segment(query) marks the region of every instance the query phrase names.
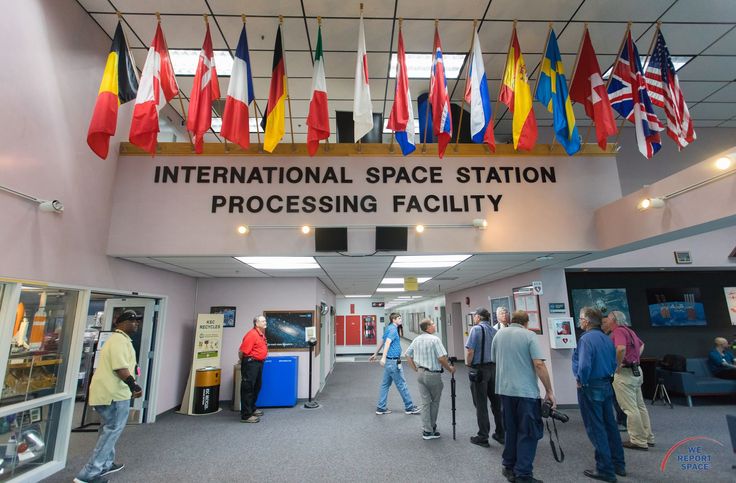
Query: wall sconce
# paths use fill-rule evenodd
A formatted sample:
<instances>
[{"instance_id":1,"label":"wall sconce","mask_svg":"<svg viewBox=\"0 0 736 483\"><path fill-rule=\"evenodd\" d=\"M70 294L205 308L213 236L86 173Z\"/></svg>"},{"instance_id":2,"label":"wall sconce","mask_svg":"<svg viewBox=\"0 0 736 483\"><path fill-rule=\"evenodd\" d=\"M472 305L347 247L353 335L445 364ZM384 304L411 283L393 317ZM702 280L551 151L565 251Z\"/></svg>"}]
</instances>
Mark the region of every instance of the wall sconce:
<instances>
[{"instance_id":1,"label":"wall sconce","mask_svg":"<svg viewBox=\"0 0 736 483\"><path fill-rule=\"evenodd\" d=\"M474 227L480 230L484 230L487 228L488 224L487 220L479 218L473 220L473 227Z\"/></svg>"},{"instance_id":2,"label":"wall sconce","mask_svg":"<svg viewBox=\"0 0 736 483\"><path fill-rule=\"evenodd\" d=\"M640 211L644 211L650 208L663 208L666 201L662 198L654 198L645 198L640 201L637 205L637 209Z\"/></svg>"}]
</instances>

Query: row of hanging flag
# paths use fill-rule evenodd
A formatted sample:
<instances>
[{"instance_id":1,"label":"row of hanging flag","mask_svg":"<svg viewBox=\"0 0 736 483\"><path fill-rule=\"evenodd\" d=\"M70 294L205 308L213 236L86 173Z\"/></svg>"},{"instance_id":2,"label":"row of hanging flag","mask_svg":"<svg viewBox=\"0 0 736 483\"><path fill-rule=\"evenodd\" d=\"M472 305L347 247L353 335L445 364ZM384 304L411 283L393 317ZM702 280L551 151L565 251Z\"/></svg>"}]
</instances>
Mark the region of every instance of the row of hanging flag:
<instances>
[{"instance_id":1,"label":"row of hanging flag","mask_svg":"<svg viewBox=\"0 0 736 483\"><path fill-rule=\"evenodd\" d=\"M661 149L660 132L666 129L653 110L653 105L665 109L667 133L681 149L697 138L665 40L658 24L645 72L628 26L608 82L604 82L587 26L584 30L569 89L555 33L551 23L533 98L514 22L498 101L506 105L511 114L514 150L532 150L536 144L538 129L533 107L533 99L544 105L553 116L555 138L570 156L579 151L582 143L571 102L581 103L595 126L598 145L605 151L608 137L618 134L613 110L634 125L639 151L649 159ZM157 145L159 111L177 95L181 98L159 19L155 35L139 80L119 21L116 29L88 132L88 145L103 160L108 154L109 140L116 130L118 105L135 100L129 139L131 143L154 155ZM252 103L257 118L245 19L243 15L243 26L236 50L224 109L220 134L227 140L247 150L250 145L249 107ZM208 22L190 97L186 126L196 153L203 153L204 134L211 129L212 101L221 98ZM463 101L469 105L471 138L474 143L484 143L495 152L494 118L482 54L474 22ZM264 132L263 150L272 153L284 136L288 85L280 23L277 29L268 101L260 122ZM436 20L428 101L431 111L433 134L437 138L439 158L443 157L454 132L439 30ZM393 132L404 156L415 151L414 116L409 85L401 20L399 20L395 95L387 126ZM315 154L321 141L330 136L329 113L320 20L315 52L311 94L307 122L307 146L310 156ZM359 140L374 128L363 17L361 12L359 24L353 107L354 139Z\"/></svg>"}]
</instances>

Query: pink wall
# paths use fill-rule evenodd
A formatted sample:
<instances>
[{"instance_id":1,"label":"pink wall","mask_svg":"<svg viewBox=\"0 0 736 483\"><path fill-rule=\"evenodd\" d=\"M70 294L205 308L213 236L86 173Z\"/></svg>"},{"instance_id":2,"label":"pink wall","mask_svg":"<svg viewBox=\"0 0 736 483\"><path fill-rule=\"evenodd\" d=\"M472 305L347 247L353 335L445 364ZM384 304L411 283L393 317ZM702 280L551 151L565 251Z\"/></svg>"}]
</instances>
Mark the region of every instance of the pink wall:
<instances>
[{"instance_id":1,"label":"pink wall","mask_svg":"<svg viewBox=\"0 0 736 483\"><path fill-rule=\"evenodd\" d=\"M7 3L1 23L0 40L7 47L3 56L6 67L1 74L0 109L0 184L37 197L62 200L66 208L62 215L39 212L34 204L0 192L0 276L87 286L96 288L144 292L169 296L159 393L158 412L170 409L179 403L185 380L182 359L185 337L184 326L193 322L194 279L106 256L112 193L117 163L117 145L113 143L109 160L99 160L86 146L86 131L97 93L110 41L75 2L29 1ZM121 108L119 131L126 132L130 117L130 104ZM133 222L126 236L140 236Z\"/></svg>"},{"instance_id":2,"label":"pink wall","mask_svg":"<svg viewBox=\"0 0 736 483\"><path fill-rule=\"evenodd\" d=\"M462 306L464 324L469 313L479 306L489 308L489 297L493 298L506 296L511 297L513 288L530 285L532 281L539 280L543 282L544 294L539 297L543 330L543 334L537 336L543 351L547 357L546 363L551 376L553 388L558 404L577 404L576 386L571 369L572 349L551 349L546 323L549 316L548 303L553 302L563 302L567 306L567 291L564 270L560 269L551 269L547 270L537 270L490 283L447 294L446 299L447 306L451 307L453 302L460 302ZM465 304L465 297L470 297L470 306Z\"/></svg>"},{"instance_id":3,"label":"pink wall","mask_svg":"<svg viewBox=\"0 0 736 483\"><path fill-rule=\"evenodd\" d=\"M325 301L330 305L334 305L334 297L317 279L311 278L258 278L222 278L218 279L199 279L195 307L195 313L209 313L211 306L237 306L237 316L235 328L224 328L223 341L221 399L226 400L232 399L233 379L233 366L238 360L238 349L245 333L253 327L252 320L254 316L268 310L314 310L320 299ZM294 352L270 352L270 356L299 356L299 371L298 398L308 398L308 377L309 353L304 350ZM316 392L319 382L319 361L315 358L313 362L313 393ZM185 350L187 357L191 358L193 343L191 340ZM319 357L329 357L329 349ZM331 365L325 363L325 367L328 372ZM325 341L321 348L325 349Z\"/></svg>"}]
</instances>

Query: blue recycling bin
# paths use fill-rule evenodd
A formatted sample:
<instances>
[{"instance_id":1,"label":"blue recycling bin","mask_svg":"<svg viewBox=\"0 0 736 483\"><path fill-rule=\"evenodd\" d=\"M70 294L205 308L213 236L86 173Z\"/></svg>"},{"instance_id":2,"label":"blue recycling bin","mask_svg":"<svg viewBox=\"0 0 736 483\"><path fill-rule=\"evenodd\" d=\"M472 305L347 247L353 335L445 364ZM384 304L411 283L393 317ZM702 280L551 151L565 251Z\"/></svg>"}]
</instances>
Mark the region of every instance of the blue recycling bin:
<instances>
[{"instance_id":1,"label":"blue recycling bin","mask_svg":"<svg viewBox=\"0 0 736 483\"><path fill-rule=\"evenodd\" d=\"M298 356L284 356L282 357L268 357L264 363L262 379L262 387L256 402L256 407L286 407L295 406L297 401L298 379Z\"/></svg>"}]
</instances>

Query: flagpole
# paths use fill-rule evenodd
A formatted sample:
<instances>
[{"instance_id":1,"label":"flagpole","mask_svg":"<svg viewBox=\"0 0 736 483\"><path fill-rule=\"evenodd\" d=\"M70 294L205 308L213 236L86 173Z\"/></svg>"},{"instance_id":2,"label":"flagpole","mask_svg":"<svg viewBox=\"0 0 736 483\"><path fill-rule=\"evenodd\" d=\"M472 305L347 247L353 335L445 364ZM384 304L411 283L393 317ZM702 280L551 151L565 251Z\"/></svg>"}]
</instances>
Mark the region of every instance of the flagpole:
<instances>
[{"instance_id":1,"label":"flagpole","mask_svg":"<svg viewBox=\"0 0 736 483\"><path fill-rule=\"evenodd\" d=\"M212 112L214 112L214 107L211 107L210 118L210 130L219 140L220 136L217 135L217 134L212 127L211 121L212 119ZM222 142L224 142L224 151L226 154L229 153L229 147L227 141L227 140L223 135L222 137ZM203 14L205 24L207 30L209 27L208 18L208 14Z\"/></svg>"},{"instance_id":2,"label":"flagpole","mask_svg":"<svg viewBox=\"0 0 736 483\"><path fill-rule=\"evenodd\" d=\"M467 87L469 79L469 75L471 67L471 62L467 62L466 77L466 82L462 97L460 114L458 123L458 127L456 136L456 140L454 148L454 152L458 152L458 147L463 115L464 114L465 92L467 92ZM477 25L477 19L474 19L473 24L473 30L472 30L470 46L466 59L470 58L471 53L473 53L473 48Z\"/></svg>"},{"instance_id":3,"label":"flagpole","mask_svg":"<svg viewBox=\"0 0 736 483\"><path fill-rule=\"evenodd\" d=\"M577 72L577 68L579 67L579 61L582 49L583 43L586 33L588 30L588 24L586 21L584 24L584 31L580 41L574 65L570 79L572 84L572 79L574 79ZM588 139L590 134L593 123L593 121L591 118L591 124L589 124L583 144L587 144Z\"/></svg>"},{"instance_id":4,"label":"flagpole","mask_svg":"<svg viewBox=\"0 0 736 483\"><path fill-rule=\"evenodd\" d=\"M509 40L509 44L507 48L507 57L505 65L506 66L508 62L508 56L512 45L517 23L516 18L513 22L512 32ZM500 101L501 89L499 89L499 93L494 110L492 112L492 117L489 126L495 126L495 116L499 109ZM503 86L503 77L501 81ZM506 110L509 110L508 106Z\"/></svg>"},{"instance_id":5,"label":"flagpole","mask_svg":"<svg viewBox=\"0 0 736 483\"><path fill-rule=\"evenodd\" d=\"M362 153L362 138L357 140L358 147L357 148L358 153ZM362 24L363 18L362 20L364 8L364 5L361 1L360 6L360 20ZM360 40L359 38L359 42L360 44ZM382 125L381 128L382 130Z\"/></svg>"},{"instance_id":6,"label":"flagpole","mask_svg":"<svg viewBox=\"0 0 736 483\"><path fill-rule=\"evenodd\" d=\"M260 134L258 128L258 118L256 109L257 109L255 98L255 96L254 95L253 106L253 112L254 118L256 121L256 129L258 144L260 144ZM246 16L245 14L241 14L242 21L245 28L246 22ZM250 137L250 133L249 131L249 135Z\"/></svg>"},{"instance_id":7,"label":"flagpole","mask_svg":"<svg viewBox=\"0 0 736 483\"><path fill-rule=\"evenodd\" d=\"M325 140L325 144L324 149L325 152L329 152L329 135ZM321 32L321 27L322 17L318 15L317 19L318 23L318 32ZM323 54L322 58L323 66L324 64L324 56Z\"/></svg>"},{"instance_id":8,"label":"flagpole","mask_svg":"<svg viewBox=\"0 0 736 483\"><path fill-rule=\"evenodd\" d=\"M261 146L260 152L263 152L263 146L261 143L260 134L259 128L260 124L257 119L264 117L262 111L258 108L256 100L255 101L255 97L253 103L254 104L253 108L256 121L256 129L258 144L261 144Z\"/></svg>"},{"instance_id":9,"label":"flagpole","mask_svg":"<svg viewBox=\"0 0 736 483\"><path fill-rule=\"evenodd\" d=\"M179 87L177 90L177 96L179 100L182 113L181 113L184 123L185 129L188 135L189 141L193 149L194 147L193 141L191 135L188 129L186 129L186 121L187 121L184 107L181 94L181 90ZM160 12L156 12L155 14L158 24L161 24ZM172 70L172 74L176 81L176 76ZM178 80L177 82L177 88L178 86ZM157 148L158 150L158 143Z\"/></svg>"},{"instance_id":10,"label":"flagpole","mask_svg":"<svg viewBox=\"0 0 736 483\"><path fill-rule=\"evenodd\" d=\"M284 66L284 72L286 79L287 100L289 112L290 129L291 139L292 151L295 151L294 137L293 124L292 112L290 100L290 96L288 86L288 74L286 69L285 52L285 34L282 37L282 53L283 57L282 59ZM283 15L279 15L279 25L283 26Z\"/></svg>"},{"instance_id":11,"label":"flagpole","mask_svg":"<svg viewBox=\"0 0 736 483\"><path fill-rule=\"evenodd\" d=\"M389 152L392 153L394 152L394 148L393 148L395 136L395 132L396 131L392 130L392 134ZM397 54L397 73L396 77L395 84L398 84L399 71L398 70L398 52ZM399 32L401 35L402 26L403 22L403 18L399 18ZM413 119L409 121L411 121L411 128L413 133ZM394 96L394 104L396 101L396 96ZM411 99L408 100L411 102Z\"/></svg>"},{"instance_id":12,"label":"flagpole","mask_svg":"<svg viewBox=\"0 0 736 483\"><path fill-rule=\"evenodd\" d=\"M623 37L619 48L616 55L617 56L608 79L606 83L606 92L613 78L615 70L620 60L622 50L624 46L632 25L632 21L628 21L627 28ZM617 135L613 143L617 146L620 134L625 122L627 119L622 116L622 120L620 125L617 131Z\"/></svg>"},{"instance_id":13,"label":"flagpole","mask_svg":"<svg viewBox=\"0 0 736 483\"><path fill-rule=\"evenodd\" d=\"M432 79L433 79L431 71L432 67L430 67L430 88L428 93L425 114L425 124L423 144L422 149L422 153L426 153L426 147L428 124L430 112L429 105L430 107L430 98L432 90ZM436 61L436 51L433 44L432 66L434 66ZM435 18L435 35L438 31L438 26L439 20ZM435 83L436 81L436 72L435 74Z\"/></svg>"},{"instance_id":14,"label":"flagpole","mask_svg":"<svg viewBox=\"0 0 736 483\"><path fill-rule=\"evenodd\" d=\"M543 65L547 50L549 41L553 27L553 22L549 22L549 27L546 40L543 48L542 55L538 65L540 70L538 71L534 89L532 93L533 99L535 99L539 81L542 73ZM553 126L553 135L551 143L549 145L549 150L551 151L555 141L556 134Z\"/></svg>"}]
</instances>

